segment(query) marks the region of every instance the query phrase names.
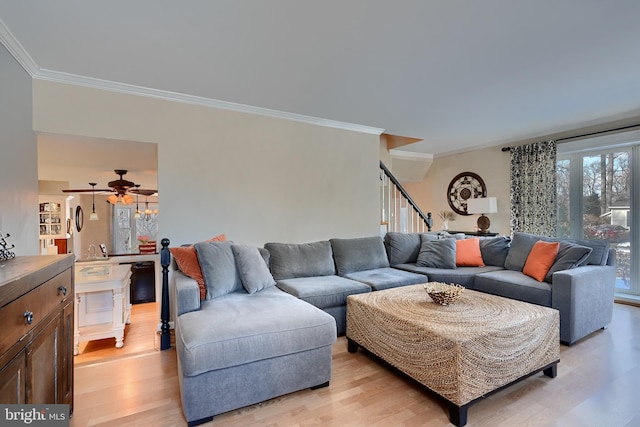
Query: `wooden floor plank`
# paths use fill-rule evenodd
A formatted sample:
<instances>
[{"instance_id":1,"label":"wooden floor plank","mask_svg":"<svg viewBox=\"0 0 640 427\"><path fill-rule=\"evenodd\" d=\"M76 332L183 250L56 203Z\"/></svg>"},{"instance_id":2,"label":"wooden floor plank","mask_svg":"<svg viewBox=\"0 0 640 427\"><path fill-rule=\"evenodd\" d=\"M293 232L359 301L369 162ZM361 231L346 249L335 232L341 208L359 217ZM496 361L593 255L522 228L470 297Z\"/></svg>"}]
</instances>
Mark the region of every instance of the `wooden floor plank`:
<instances>
[{"instance_id":1,"label":"wooden floor plank","mask_svg":"<svg viewBox=\"0 0 640 427\"><path fill-rule=\"evenodd\" d=\"M614 320L608 329L597 332L571 347L561 346L561 359L555 380L539 374L488 397L469 408L468 427L557 426L640 426L640 403L637 397L637 386L640 382L640 308L627 305L615 304ZM425 389L365 352L348 353L346 339L341 336L334 346L332 379L329 387L316 390L305 390L216 416L206 427L218 426L324 426L335 427L356 426L450 426L446 404ZM81 346L81 354L75 357L75 412L70 426L141 426L158 427L187 425L181 411L175 350L159 351L157 344L157 308L155 303L134 305L131 324L127 327L124 348L116 349L113 340L102 340Z\"/></svg>"}]
</instances>

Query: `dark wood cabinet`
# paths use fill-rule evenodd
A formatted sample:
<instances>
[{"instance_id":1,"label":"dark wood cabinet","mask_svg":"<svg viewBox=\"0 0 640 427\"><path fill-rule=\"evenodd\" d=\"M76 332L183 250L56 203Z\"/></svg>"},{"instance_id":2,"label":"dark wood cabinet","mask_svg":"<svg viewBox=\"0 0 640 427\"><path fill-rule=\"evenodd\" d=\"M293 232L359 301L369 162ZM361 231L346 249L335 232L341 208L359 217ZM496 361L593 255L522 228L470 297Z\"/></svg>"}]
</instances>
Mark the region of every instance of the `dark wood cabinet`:
<instances>
[{"instance_id":1,"label":"dark wood cabinet","mask_svg":"<svg viewBox=\"0 0 640 427\"><path fill-rule=\"evenodd\" d=\"M26 363L25 350L23 349L12 359L5 364L0 371L0 402L4 403L19 404L24 404L26 399L25 391L26 377Z\"/></svg>"},{"instance_id":2,"label":"dark wood cabinet","mask_svg":"<svg viewBox=\"0 0 640 427\"><path fill-rule=\"evenodd\" d=\"M3 332L0 338L0 403L11 404L69 404L71 413L73 409L73 344L74 294L73 255L53 255L49 256L20 257L4 262L0 267L0 322L3 326Z\"/></svg>"}]
</instances>

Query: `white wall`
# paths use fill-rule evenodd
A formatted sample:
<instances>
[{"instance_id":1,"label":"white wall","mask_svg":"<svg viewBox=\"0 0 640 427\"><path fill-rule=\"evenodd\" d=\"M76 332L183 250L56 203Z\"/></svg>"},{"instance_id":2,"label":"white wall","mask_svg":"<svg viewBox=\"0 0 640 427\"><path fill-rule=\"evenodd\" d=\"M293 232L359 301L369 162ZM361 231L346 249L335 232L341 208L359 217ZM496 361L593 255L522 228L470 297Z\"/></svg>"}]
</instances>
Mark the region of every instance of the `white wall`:
<instances>
[{"instance_id":1,"label":"white wall","mask_svg":"<svg viewBox=\"0 0 640 427\"><path fill-rule=\"evenodd\" d=\"M160 196L160 235L169 237L173 244L198 241L222 233L238 243L261 245L267 241L300 242L331 238L377 235L379 226L378 168L379 158L379 136L342 130L286 120L57 83L34 80L33 124L35 131L158 143L158 188Z\"/></svg>"},{"instance_id":2,"label":"white wall","mask_svg":"<svg viewBox=\"0 0 640 427\"><path fill-rule=\"evenodd\" d=\"M423 181L414 183L401 183L424 212L432 212L434 220L433 230L442 230L442 222L438 216L438 211L451 209L447 201L447 194L448 185L455 176L462 172L473 172L479 175L484 181L487 188L487 195L491 197L497 197L498 212L493 214L487 214L491 222L490 231L506 235L510 235L510 154L501 151L499 146L435 158L433 163ZM467 216L457 215L457 219L449 224L450 230L473 231L479 215L471 215Z\"/></svg>"},{"instance_id":3,"label":"white wall","mask_svg":"<svg viewBox=\"0 0 640 427\"><path fill-rule=\"evenodd\" d=\"M37 149L36 137L32 130L32 79L0 43L0 233L12 235L7 242L16 246L12 251L17 255L37 255L39 251L38 226L38 194Z\"/></svg>"}]
</instances>

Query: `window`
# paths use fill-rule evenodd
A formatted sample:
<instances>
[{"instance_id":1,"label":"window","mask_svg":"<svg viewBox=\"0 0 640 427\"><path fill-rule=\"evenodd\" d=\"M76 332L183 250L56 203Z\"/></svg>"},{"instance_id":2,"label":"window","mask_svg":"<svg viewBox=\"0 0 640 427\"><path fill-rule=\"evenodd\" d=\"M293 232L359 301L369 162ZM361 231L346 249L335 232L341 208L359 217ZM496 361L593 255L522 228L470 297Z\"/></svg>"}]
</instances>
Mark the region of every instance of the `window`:
<instances>
[{"instance_id":1,"label":"window","mask_svg":"<svg viewBox=\"0 0 640 427\"><path fill-rule=\"evenodd\" d=\"M638 162L638 147L640 147L640 135L638 131L587 139L558 145L557 175L558 213L558 237L583 238L605 240L616 250L617 263L616 274L616 293L632 297L640 296L640 286L638 260L638 232L640 228L638 224L637 205L640 201L635 195L639 190L634 188L640 180L637 176L639 169L633 165Z\"/></svg>"}]
</instances>

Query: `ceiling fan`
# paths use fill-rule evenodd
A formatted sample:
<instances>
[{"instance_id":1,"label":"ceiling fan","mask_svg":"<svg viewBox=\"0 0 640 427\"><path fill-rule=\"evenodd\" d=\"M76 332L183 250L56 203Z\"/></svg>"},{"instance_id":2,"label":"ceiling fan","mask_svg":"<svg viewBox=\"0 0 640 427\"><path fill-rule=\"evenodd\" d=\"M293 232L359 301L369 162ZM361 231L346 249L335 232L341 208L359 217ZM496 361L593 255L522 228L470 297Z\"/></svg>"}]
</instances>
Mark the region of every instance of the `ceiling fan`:
<instances>
[{"instance_id":1,"label":"ceiling fan","mask_svg":"<svg viewBox=\"0 0 640 427\"><path fill-rule=\"evenodd\" d=\"M144 189L139 189L140 186L131 181L123 179L123 176L127 174L127 170L114 170L115 174L119 175L119 179L111 181L108 184L109 189L95 189L95 183L88 183L94 188L88 189L71 189L61 190L65 193L102 192L112 192L113 194L106 199L113 204L121 203L126 205L134 203L136 200L130 193L143 196L150 196L156 194L158 190Z\"/></svg>"}]
</instances>

